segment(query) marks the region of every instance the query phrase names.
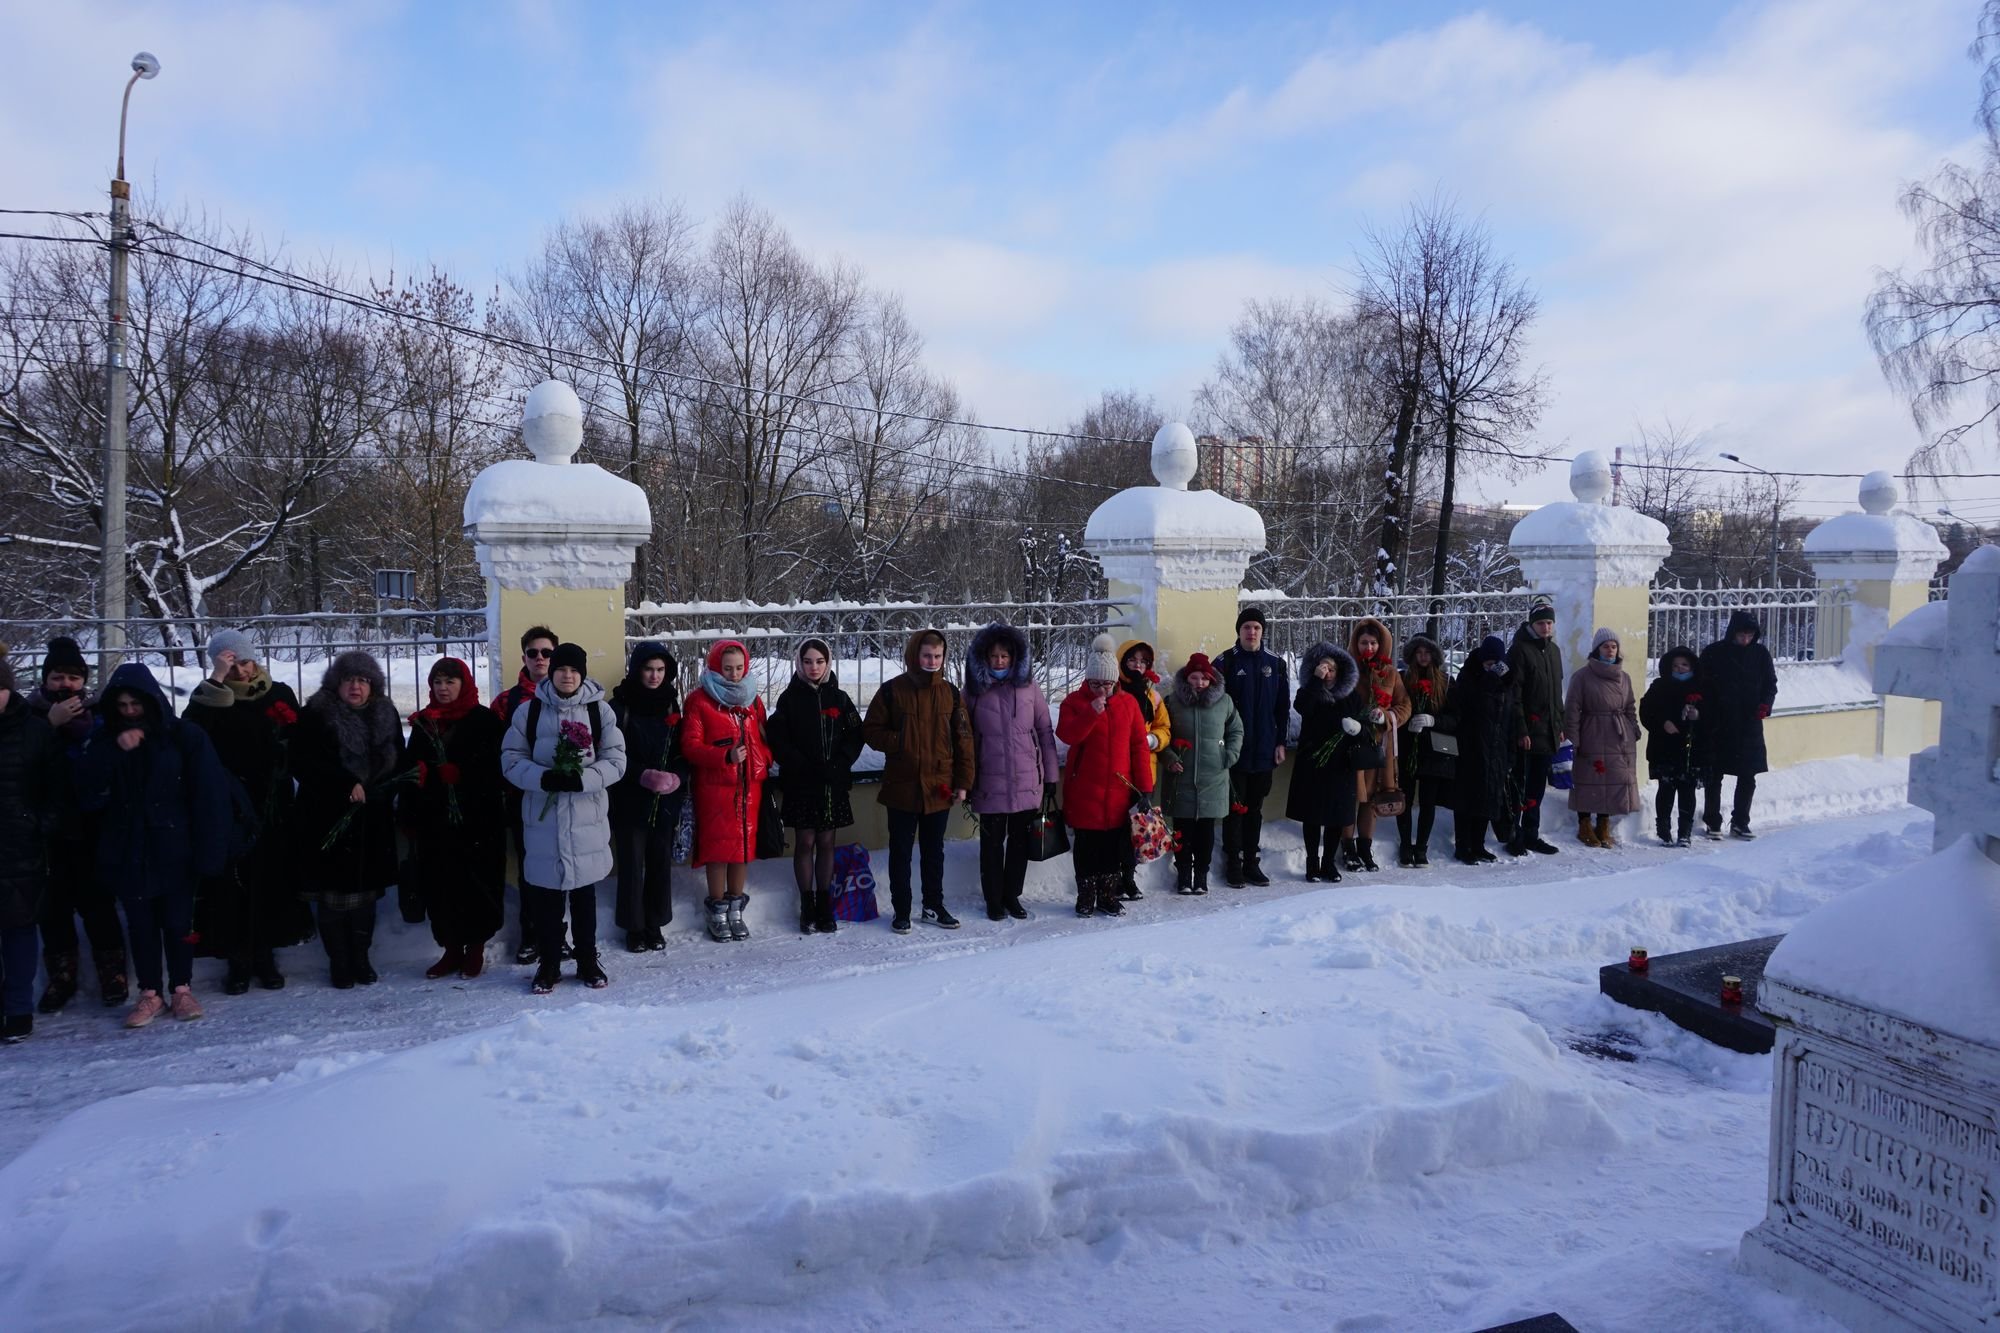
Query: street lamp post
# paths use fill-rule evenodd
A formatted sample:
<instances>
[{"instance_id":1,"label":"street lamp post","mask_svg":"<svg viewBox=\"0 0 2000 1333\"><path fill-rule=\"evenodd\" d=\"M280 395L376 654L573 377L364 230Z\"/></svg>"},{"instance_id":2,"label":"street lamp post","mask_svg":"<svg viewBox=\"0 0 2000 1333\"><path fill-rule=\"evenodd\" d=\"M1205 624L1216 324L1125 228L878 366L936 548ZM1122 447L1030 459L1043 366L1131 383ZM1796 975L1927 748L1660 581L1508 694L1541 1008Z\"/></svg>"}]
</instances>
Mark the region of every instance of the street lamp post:
<instances>
[{"instance_id":1,"label":"street lamp post","mask_svg":"<svg viewBox=\"0 0 2000 1333\"><path fill-rule=\"evenodd\" d=\"M128 255L130 244L129 185L125 179L125 143L130 94L137 81L157 77L161 64L153 54L141 51L131 59L132 74L122 98L116 173L110 185L111 204L109 324L106 357L107 398L103 469L102 549L100 577L100 634L101 666L105 671L116 665L125 645L126 587L125 553L126 545L127 404L126 359L128 317Z\"/></svg>"},{"instance_id":2,"label":"street lamp post","mask_svg":"<svg viewBox=\"0 0 2000 1333\"><path fill-rule=\"evenodd\" d=\"M1770 586L1776 588L1779 584L1779 565L1782 513L1782 495L1776 475L1729 452L1723 452L1718 456L1771 478L1773 493L1773 510L1771 540Z\"/></svg>"}]
</instances>

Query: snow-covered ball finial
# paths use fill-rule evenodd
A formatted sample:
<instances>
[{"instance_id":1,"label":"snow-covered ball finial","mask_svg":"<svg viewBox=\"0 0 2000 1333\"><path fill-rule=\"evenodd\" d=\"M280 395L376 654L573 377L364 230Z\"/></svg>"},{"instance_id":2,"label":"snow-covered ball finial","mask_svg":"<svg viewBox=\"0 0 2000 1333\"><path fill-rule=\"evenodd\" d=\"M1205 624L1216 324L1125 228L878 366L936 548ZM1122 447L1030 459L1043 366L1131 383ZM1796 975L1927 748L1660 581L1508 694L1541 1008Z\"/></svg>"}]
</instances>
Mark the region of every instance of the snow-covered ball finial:
<instances>
[{"instance_id":1,"label":"snow-covered ball finial","mask_svg":"<svg viewBox=\"0 0 2000 1333\"><path fill-rule=\"evenodd\" d=\"M1151 466L1154 477L1161 487L1184 491L1197 471L1198 462L1196 441L1189 427L1179 422L1171 422L1162 426L1155 435L1151 449Z\"/></svg>"},{"instance_id":2,"label":"snow-covered ball finial","mask_svg":"<svg viewBox=\"0 0 2000 1333\"><path fill-rule=\"evenodd\" d=\"M570 462L581 446L583 432L581 404L573 389L563 381L549 379L535 386L527 396L523 416L523 434L526 445L537 461L546 464L564 464Z\"/></svg>"},{"instance_id":3,"label":"snow-covered ball finial","mask_svg":"<svg viewBox=\"0 0 2000 1333\"><path fill-rule=\"evenodd\" d=\"M1578 454L1572 463L1570 478L1570 488L1577 501L1588 504L1602 504L1614 488L1610 466L1602 453L1594 450L1586 450Z\"/></svg>"},{"instance_id":4,"label":"snow-covered ball finial","mask_svg":"<svg viewBox=\"0 0 2000 1333\"><path fill-rule=\"evenodd\" d=\"M1865 512L1875 515L1885 515L1891 512L1900 499L1900 490L1893 475L1884 469L1868 473L1862 480L1859 489L1859 501Z\"/></svg>"}]
</instances>

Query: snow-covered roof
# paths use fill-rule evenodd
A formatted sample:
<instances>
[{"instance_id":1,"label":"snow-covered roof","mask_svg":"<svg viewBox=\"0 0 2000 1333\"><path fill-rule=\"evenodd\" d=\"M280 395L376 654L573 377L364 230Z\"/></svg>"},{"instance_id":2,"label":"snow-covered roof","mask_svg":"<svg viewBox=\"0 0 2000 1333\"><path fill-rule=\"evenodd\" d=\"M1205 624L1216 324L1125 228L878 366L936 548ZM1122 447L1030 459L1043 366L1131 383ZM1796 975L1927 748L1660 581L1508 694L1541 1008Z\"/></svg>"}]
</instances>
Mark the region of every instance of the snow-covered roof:
<instances>
[{"instance_id":1,"label":"snow-covered roof","mask_svg":"<svg viewBox=\"0 0 2000 1333\"><path fill-rule=\"evenodd\" d=\"M1772 954L1765 973L1768 980L1890 1014L1978 1043L2000 1047L2000 971L1993 967L1995 941L2000 941L2000 865L1991 860L1966 836L1923 861L1816 909L1799 922Z\"/></svg>"},{"instance_id":2,"label":"snow-covered roof","mask_svg":"<svg viewBox=\"0 0 2000 1333\"><path fill-rule=\"evenodd\" d=\"M1093 511L1084 533L1085 543L1150 543L1156 546L1184 546L1261 551L1267 543L1263 518L1253 509L1213 491L1190 491L1156 486L1128 488L1112 496Z\"/></svg>"},{"instance_id":3,"label":"snow-covered roof","mask_svg":"<svg viewBox=\"0 0 2000 1333\"><path fill-rule=\"evenodd\" d=\"M651 531L650 507L641 488L592 464L547 464L525 459L512 459L490 465L475 478L466 495L462 516L467 527L498 524L543 525L586 525L592 528Z\"/></svg>"},{"instance_id":4,"label":"snow-covered roof","mask_svg":"<svg viewBox=\"0 0 2000 1333\"><path fill-rule=\"evenodd\" d=\"M1851 512L1833 517L1817 525L1806 537L1803 546L1806 553L1873 552L1934 553L1941 561L1948 553L1932 525L1906 513L1865 513Z\"/></svg>"},{"instance_id":5,"label":"snow-covered roof","mask_svg":"<svg viewBox=\"0 0 2000 1333\"><path fill-rule=\"evenodd\" d=\"M1633 547L1667 546L1668 530L1664 524L1630 508L1575 501L1549 503L1522 518L1512 529L1508 544L1514 548L1550 546Z\"/></svg>"}]
</instances>

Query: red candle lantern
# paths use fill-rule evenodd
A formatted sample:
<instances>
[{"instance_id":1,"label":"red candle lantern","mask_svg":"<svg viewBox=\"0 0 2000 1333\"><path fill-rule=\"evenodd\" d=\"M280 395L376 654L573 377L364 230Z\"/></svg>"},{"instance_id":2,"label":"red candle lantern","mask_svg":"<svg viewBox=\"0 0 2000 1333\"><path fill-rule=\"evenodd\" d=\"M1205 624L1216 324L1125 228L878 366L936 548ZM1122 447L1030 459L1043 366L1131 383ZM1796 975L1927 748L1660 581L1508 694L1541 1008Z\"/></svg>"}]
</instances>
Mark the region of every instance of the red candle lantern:
<instances>
[{"instance_id":1,"label":"red candle lantern","mask_svg":"<svg viewBox=\"0 0 2000 1333\"><path fill-rule=\"evenodd\" d=\"M1647 948L1634 947L1631 951L1628 961L1629 969L1636 972L1644 972L1648 970L1649 964L1649 958Z\"/></svg>"},{"instance_id":2,"label":"red candle lantern","mask_svg":"<svg viewBox=\"0 0 2000 1333\"><path fill-rule=\"evenodd\" d=\"M1731 975L1722 977L1720 997L1722 1003L1726 1005L1741 1005L1744 999L1742 978Z\"/></svg>"}]
</instances>

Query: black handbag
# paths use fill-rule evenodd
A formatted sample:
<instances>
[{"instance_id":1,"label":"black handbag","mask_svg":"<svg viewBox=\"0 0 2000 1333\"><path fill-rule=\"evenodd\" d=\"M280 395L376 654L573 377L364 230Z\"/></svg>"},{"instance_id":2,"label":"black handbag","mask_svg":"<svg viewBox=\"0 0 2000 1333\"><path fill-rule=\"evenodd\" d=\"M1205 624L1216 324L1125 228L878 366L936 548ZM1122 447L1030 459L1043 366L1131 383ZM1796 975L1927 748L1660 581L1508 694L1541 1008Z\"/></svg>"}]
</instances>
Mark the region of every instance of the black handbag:
<instances>
[{"instance_id":1,"label":"black handbag","mask_svg":"<svg viewBox=\"0 0 2000 1333\"><path fill-rule=\"evenodd\" d=\"M785 837L777 782L767 780L762 788L758 814L755 849L757 859L772 859L785 856Z\"/></svg>"},{"instance_id":2,"label":"black handbag","mask_svg":"<svg viewBox=\"0 0 2000 1333\"><path fill-rule=\"evenodd\" d=\"M1051 797L1045 797L1039 812L1031 825L1027 845L1027 859L1036 862L1054 859L1069 853L1071 849L1069 834L1060 811Z\"/></svg>"},{"instance_id":3,"label":"black handbag","mask_svg":"<svg viewBox=\"0 0 2000 1333\"><path fill-rule=\"evenodd\" d=\"M1347 747L1348 766L1357 773L1378 769L1387 762L1386 749L1379 740L1364 741L1357 739Z\"/></svg>"}]
</instances>

